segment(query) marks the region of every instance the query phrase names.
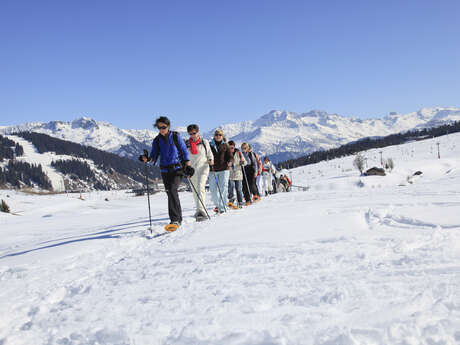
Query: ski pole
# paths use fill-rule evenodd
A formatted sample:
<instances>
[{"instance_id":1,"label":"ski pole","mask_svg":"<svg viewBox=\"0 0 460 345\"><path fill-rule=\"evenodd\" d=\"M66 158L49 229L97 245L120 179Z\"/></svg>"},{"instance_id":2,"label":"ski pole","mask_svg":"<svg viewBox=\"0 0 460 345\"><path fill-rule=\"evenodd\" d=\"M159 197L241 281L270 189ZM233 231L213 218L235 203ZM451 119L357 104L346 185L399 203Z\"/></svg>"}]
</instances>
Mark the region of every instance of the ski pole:
<instances>
[{"instance_id":1,"label":"ski pole","mask_svg":"<svg viewBox=\"0 0 460 345\"><path fill-rule=\"evenodd\" d=\"M151 210L150 201L150 197L148 181L148 173L147 162L145 162L145 169L146 185L148 200L149 218L149 222L150 226L149 227L151 235L153 231L152 228Z\"/></svg>"},{"instance_id":2,"label":"ski pole","mask_svg":"<svg viewBox=\"0 0 460 345\"><path fill-rule=\"evenodd\" d=\"M217 176L215 172L213 165L212 168L211 166L212 170L212 171L216 181L217 188L218 188L221 200L222 203L224 208L225 212L227 212L226 206L222 195L222 191L221 191Z\"/></svg>"},{"instance_id":3,"label":"ski pole","mask_svg":"<svg viewBox=\"0 0 460 345\"><path fill-rule=\"evenodd\" d=\"M191 177L187 177L187 179L192 188L199 200L204 209L207 216L209 220L211 219L207 211L206 207L203 202L195 187L192 182L190 178Z\"/></svg>"}]
</instances>

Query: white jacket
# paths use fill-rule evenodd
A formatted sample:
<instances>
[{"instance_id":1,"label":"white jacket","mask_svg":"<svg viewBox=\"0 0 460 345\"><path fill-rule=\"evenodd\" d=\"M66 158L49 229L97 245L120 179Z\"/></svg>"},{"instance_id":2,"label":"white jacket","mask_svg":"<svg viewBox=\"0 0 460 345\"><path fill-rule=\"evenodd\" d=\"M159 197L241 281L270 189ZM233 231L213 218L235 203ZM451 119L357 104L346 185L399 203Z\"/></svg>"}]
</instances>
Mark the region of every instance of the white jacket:
<instances>
[{"instance_id":1,"label":"white jacket","mask_svg":"<svg viewBox=\"0 0 460 345\"><path fill-rule=\"evenodd\" d=\"M213 160L213 155L208 140L201 138L201 142L197 145L198 153L196 154L192 154L190 144L190 139L186 139L186 145L189 153L189 157L191 165L195 170L202 168L205 166L209 166L209 160Z\"/></svg>"}]
</instances>

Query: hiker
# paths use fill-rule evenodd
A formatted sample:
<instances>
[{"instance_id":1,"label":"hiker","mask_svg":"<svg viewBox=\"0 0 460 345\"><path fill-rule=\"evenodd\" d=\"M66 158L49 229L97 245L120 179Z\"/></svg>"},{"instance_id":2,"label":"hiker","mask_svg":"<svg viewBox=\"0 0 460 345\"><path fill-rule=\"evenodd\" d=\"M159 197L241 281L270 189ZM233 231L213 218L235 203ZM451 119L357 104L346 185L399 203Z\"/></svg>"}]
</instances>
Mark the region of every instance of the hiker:
<instances>
[{"instance_id":1,"label":"hiker","mask_svg":"<svg viewBox=\"0 0 460 345\"><path fill-rule=\"evenodd\" d=\"M290 191L290 186L291 188L292 183L288 176L284 174L285 175L280 175L280 185L282 185L283 186L285 191L288 192Z\"/></svg>"},{"instance_id":2,"label":"hiker","mask_svg":"<svg viewBox=\"0 0 460 345\"><path fill-rule=\"evenodd\" d=\"M257 166L257 169L255 173L255 179L256 177L255 185L257 193L253 196L253 201L257 201L260 200L260 191L262 190L261 186L262 176L262 171L263 165L261 161L260 157L253 149L251 145L249 145L249 149L248 150L251 155L255 158Z\"/></svg>"},{"instance_id":3,"label":"hiker","mask_svg":"<svg viewBox=\"0 0 460 345\"><path fill-rule=\"evenodd\" d=\"M243 186L243 172L242 170L247 163L242 154L235 146L236 146L234 141L229 141L228 145L233 158L233 164L230 170L230 173L228 187L228 206L234 209L242 208L243 204L243 194L242 190ZM235 203L234 193L236 188L237 205Z\"/></svg>"},{"instance_id":4,"label":"hiker","mask_svg":"<svg viewBox=\"0 0 460 345\"><path fill-rule=\"evenodd\" d=\"M155 120L155 127L159 130L159 134L155 137L152 143L152 149L149 158L144 154L138 158L144 162L156 162L160 156L160 169L163 182L168 198L168 208L170 224L174 230L182 224L182 211L178 193L178 188L184 175L187 177L192 177L195 170L191 167L187 149L184 141L181 137L179 133L170 130L170 121L166 116L161 116Z\"/></svg>"},{"instance_id":5,"label":"hiker","mask_svg":"<svg viewBox=\"0 0 460 345\"><path fill-rule=\"evenodd\" d=\"M214 165L213 156L210 145L208 140L201 138L199 131L199 126L195 124L192 124L187 127L187 131L190 137L186 141L186 146L188 150L190 162L195 171L194 175L192 176L190 180L196 190L196 192L192 190L195 202L196 211L194 216L197 221L207 220L207 214L203 205L206 205L206 194L205 189L210 169L210 165Z\"/></svg>"},{"instance_id":6,"label":"hiker","mask_svg":"<svg viewBox=\"0 0 460 345\"><path fill-rule=\"evenodd\" d=\"M210 166L212 171L209 180L210 189L215 207L214 211L217 213L221 213L225 212L228 198L228 184L230 171L229 170L233 162L233 158L228 145L224 136L224 132L220 129L217 129L214 134L214 138L211 140L210 145L213 155L214 165Z\"/></svg>"},{"instance_id":7,"label":"hiker","mask_svg":"<svg viewBox=\"0 0 460 345\"><path fill-rule=\"evenodd\" d=\"M258 192L256 184L257 162L253 154L249 152L249 144L245 142L241 146L241 151L243 156L247 163L243 168L244 169L243 174L244 174L243 179L243 192L245 200L245 205L247 206L251 205L253 201L251 198L251 193L253 196L255 202L261 198L258 196Z\"/></svg>"},{"instance_id":8,"label":"hiker","mask_svg":"<svg viewBox=\"0 0 460 345\"><path fill-rule=\"evenodd\" d=\"M273 193L273 186L272 177L275 173L275 170L272 163L271 162L268 157L264 157L264 163L262 169L262 191L265 195L266 196Z\"/></svg>"}]
</instances>

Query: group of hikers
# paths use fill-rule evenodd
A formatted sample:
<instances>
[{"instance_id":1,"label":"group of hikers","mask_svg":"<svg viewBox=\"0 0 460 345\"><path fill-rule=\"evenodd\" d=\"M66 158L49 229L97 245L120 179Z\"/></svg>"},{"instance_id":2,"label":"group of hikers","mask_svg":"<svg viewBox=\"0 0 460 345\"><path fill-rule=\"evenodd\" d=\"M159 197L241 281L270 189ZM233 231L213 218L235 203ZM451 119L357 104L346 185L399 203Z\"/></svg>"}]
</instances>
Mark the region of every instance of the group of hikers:
<instances>
[{"instance_id":1,"label":"group of hikers","mask_svg":"<svg viewBox=\"0 0 460 345\"><path fill-rule=\"evenodd\" d=\"M175 229L182 224L182 211L178 193L178 188L182 181L183 177L189 179L193 192L196 208L195 217L197 221L207 220L209 216L206 209L206 185L210 172L209 187L215 207L213 212L224 213L229 208L238 209L261 200L261 193L265 196L277 191L277 186L281 185L284 190L289 191L291 181L287 175L278 175L275 167L267 156L262 161L257 153L253 152L252 147L247 143L242 143L241 150L237 148L234 141L227 141L221 128L215 131L213 139L209 141L200 136L198 125L192 124L187 127L189 138L184 141L178 133L170 130L170 120L163 116L155 120L155 127L160 131L153 141L150 155L146 152L138 158L143 162L156 162L160 157L160 167L162 178L168 198L168 207L171 229Z\"/></svg>"}]
</instances>

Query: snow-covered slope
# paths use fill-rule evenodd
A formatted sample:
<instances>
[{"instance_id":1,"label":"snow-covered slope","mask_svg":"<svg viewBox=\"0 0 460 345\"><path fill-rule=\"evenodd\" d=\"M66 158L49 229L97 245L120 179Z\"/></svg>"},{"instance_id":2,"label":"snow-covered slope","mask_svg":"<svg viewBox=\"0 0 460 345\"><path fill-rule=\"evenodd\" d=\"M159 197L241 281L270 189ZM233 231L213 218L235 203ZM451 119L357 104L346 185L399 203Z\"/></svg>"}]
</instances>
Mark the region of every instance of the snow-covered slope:
<instances>
[{"instance_id":1,"label":"snow-covered slope","mask_svg":"<svg viewBox=\"0 0 460 345\"><path fill-rule=\"evenodd\" d=\"M0 191L0 195L19 216L0 213L0 306L0 344L27 344L218 344L222 345L303 344L328 345L457 344L460 338L460 201L460 133L438 138L385 148L382 155L395 159L395 170L385 177L360 177L349 157L298 168L291 171L294 184L311 186L308 191L274 194L251 206L199 223L193 221L194 203L190 193L181 193L185 224L176 233L164 234L161 229L167 221L166 196L162 193L151 197L155 238L147 240L142 235L149 223L146 198L134 198L120 192L85 193L82 201L71 195L30 196L10 191ZM380 155L371 150L365 153L369 165L379 165ZM441 159L437 159L436 142L440 142ZM413 173L419 170L424 174L414 178Z\"/></svg>"},{"instance_id":2,"label":"snow-covered slope","mask_svg":"<svg viewBox=\"0 0 460 345\"><path fill-rule=\"evenodd\" d=\"M239 143L246 141L253 145L255 149L263 155L270 155L274 161L279 161L300 156L321 149L329 149L367 136L382 136L416 128L431 127L449 123L460 120L460 109L439 107L422 109L416 112L400 115L395 114L379 119L364 120L355 118L345 117L335 114L329 114L323 111L315 111L299 114L293 112L279 111L272 111L255 120L238 123L223 124L219 127L224 130L228 139L232 139ZM0 133L11 133L16 131L27 130L39 132L67 140L94 147L121 155L136 158L143 149L150 147L151 143L157 132L150 130L134 130L120 129L107 122L100 122L85 117L69 122L55 121L47 123L29 123L16 126L0 127ZM212 137L214 129L204 132L204 137ZM175 129L183 133L186 127L180 127Z\"/></svg>"}]
</instances>

